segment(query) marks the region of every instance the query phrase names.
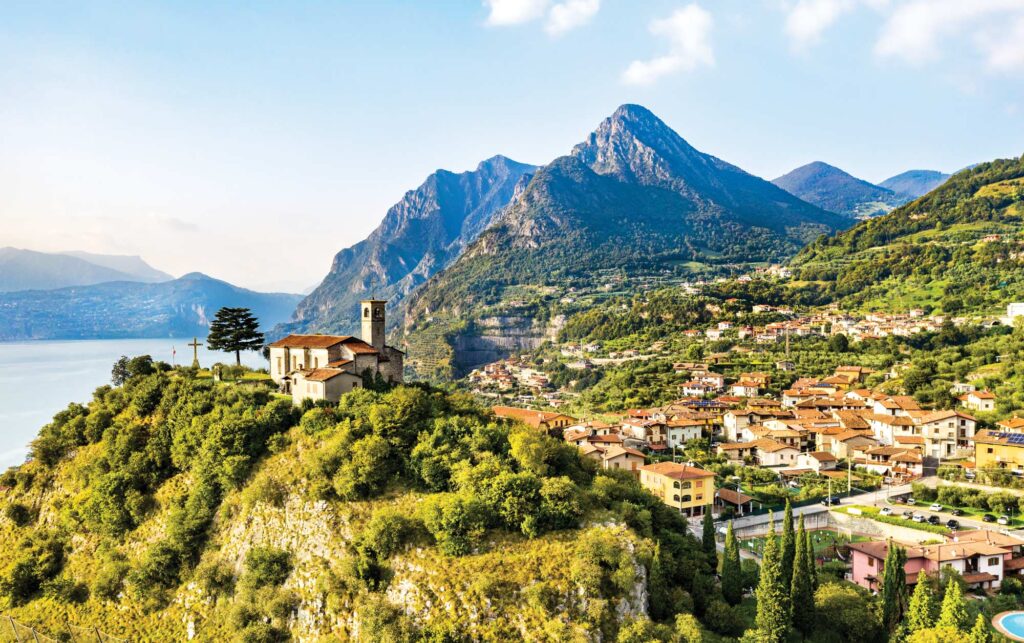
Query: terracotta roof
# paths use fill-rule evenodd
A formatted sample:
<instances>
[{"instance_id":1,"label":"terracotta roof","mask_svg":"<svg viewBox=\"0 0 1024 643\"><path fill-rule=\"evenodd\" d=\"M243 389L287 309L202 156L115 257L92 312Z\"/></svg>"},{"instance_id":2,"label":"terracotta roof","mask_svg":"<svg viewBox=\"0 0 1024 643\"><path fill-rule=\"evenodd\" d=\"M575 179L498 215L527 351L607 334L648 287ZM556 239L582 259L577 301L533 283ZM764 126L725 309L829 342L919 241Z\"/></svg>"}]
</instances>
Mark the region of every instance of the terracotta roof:
<instances>
[{"instance_id":1,"label":"terracotta roof","mask_svg":"<svg viewBox=\"0 0 1024 643\"><path fill-rule=\"evenodd\" d=\"M981 391L976 391L966 394L969 396L973 396L979 399L995 399L996 397L994 394L988 391L983 390Z\"/></svg>"},{"instance_id":2,"label":"terracotta roof","mask_svg":"<svg viewBox=\"0 0 1024 643\"><path fill-rule=\"evenodd\" d=\"M630 455L638 457L642 459L646 457L644 453L635 449L623 447L624 446L615 445L605 449L603 457L606 460L625 455Z\"/></svg>"},{"instance_id":3,"label":"terracotta roof","mask_svg":"<svg viewBox=\"0 0 1024 643\"><path fill-rule=\"evenodd\" d=\"M310 381L327 381L341 375L348 375L352 377L359 377L342 369L328 368L319 368L300 371L304 379Z\"/></svg>"},{"instance_id":4,"label":"terracotta roof","mask_svg":"<svg viewBox=\"0 0 1024 643\"><path fill-rule=\"evenodd\" d=\"M676 479L688 479L714 477L714 473L699 468L672 462L661 462L640 467L642 470Z\"/></svg>"},{"instance_id":5,"label":"terracotta roof","mask_svg":"<svg viewBox=\"0 0 1024 643\"><path fill-rule=\"evenodd\" d=\"M496 416L509 419L517 420L536 428L541 424L555 419L560 417L564 417L575 422L575 419L561 413L541 411L503 406L493 406L492 410Z\"/></svg>"},{"instance_id":6,"label":"terracotta roof","mask_svg":"<svg viewBox=\"0 0 1024 643\"><path fill-rule=\"evenodd\" d=\"M835 439L844 442L857 437L867 438L873 441L875 440L873 436L869 431L859 430L848 430L834 435Z\"/></svg>"},{"instance_id":7,"label":"terracotta roof","mask_svg":"<svg viewBox=\"0 0 1024 643\"><path fill-rule=\"evenodd\" d=\"M999 579L994 575L987 572L978 572L974 573L967 573L962 576L963 581L969 585L977 583L994 581Z\"/></svg>"},{"instance_id":8,"label":"terracotta roof","mask_svg":"<svg viewBox=\"0 0 1024 643\"><path fill-rule=\"evenodd\" d=\"M352 338L351 336L341 336L312 334L308 335L298 334L291 334L269 345L270 347L287 348L328 348L344 342Z\"/></svg>"},{"instance_id":9,"label":"terracotta roof","mask_svg":"<svg viewBox=\"0 0 1024 643\"><path fill-rule=\"evenodd\" d=\"M1024 431L1024 418L1014 417L997 423L999 426L1012 431Z\"/></svg>"},{"instance_id":10,"label":"terracotta roof","mask_svg":"<svg viewBox=\"0 0 1024 643\"><path fill-rule=\"evenodd\" d=\"M1024 557L1017 557L1004 562L1004 571L1014 571L1024 569Z\"/></svg>"},{"instance_id":11,"label":"terracotta roof","mask_svg":"<svg viewBox=\"0 0 1024 643\"><path fill-rule=\"evenodd\" d=\"M762 438L750 443L751 445L755 446L758 450L772 453L786 449L799 450L797 447L779 442L770 438Z\"/></svg>"},{"instance_id":12,"label":"terracotta roof","mask_svg":"<svg viewBox=\"0 0 1024 643\"><path fill-rule=\"evenodd\" d=\"M717 445L717 449L724 451L739 450L752 448L754 446L753 443L741 442L736 442L732 443L721 443Z\"/></svg>"},{"instance_id":13,"label":"terracotta roof","mask_svg":"<svg viewBox=\"0 0 1024 643\"><path fill-rule=\"evenodd\" d=\"M347 365L352 363L353 360L342 359L328 362L327 366L331 368L340 368Z\"/></svg>"},{"instance_id":14,"label":"terracotta roof","mask_svg":"<svg viewBox=\"0 0 1024 643\"><path fill-rule=\"evenodd\" d=\"M896 436L894 440L898 443L906 444L923 445L925 444L925 440L923 436Z\"/></svg>"},{"instance_id":15,"label":"terracotta roof","mask_svg":"<svg viewBox=\"0 0 1024 643\"><path fill-rule=\"evenodd\" d=\"M723 488L716 491L716 496L725 501L736 505L745 504L753 500L753 498L745 494L729 489Z\"/></svg>"},{"instance_id":16,"label":"terracotta roof","mask_svg":"<svg viewBox=\"0 0 1024 643\"><path fill-rule=\"evenodd\" d=\"M837 458L832 454L827 452L821 451L817 451L806 454L820 462L828 462L837 461Z\"/></svg>"},{"instance_id":17,"label":"terracotta roof","mask_svg":"<svg viewBox=\"0 0 1024 643\"><path fill-rule=\"evenodd\" d=\"M604 435L593 435L588 438L588 442L595 443L604 443L609 444L618 443L622 443L622 438L619 434L611 433Z\"/></svg>"}]
</instances>

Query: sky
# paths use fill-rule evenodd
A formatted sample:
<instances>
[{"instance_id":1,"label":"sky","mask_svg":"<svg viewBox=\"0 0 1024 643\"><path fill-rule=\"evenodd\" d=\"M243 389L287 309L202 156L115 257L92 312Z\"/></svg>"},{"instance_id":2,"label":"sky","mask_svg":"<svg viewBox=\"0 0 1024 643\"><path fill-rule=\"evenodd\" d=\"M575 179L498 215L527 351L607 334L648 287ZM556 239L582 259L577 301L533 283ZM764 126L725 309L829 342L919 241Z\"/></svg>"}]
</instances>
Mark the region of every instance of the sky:
<instances>
[{"instance_id":1,"label":"sky","mask_svg":"<svg viewBox=\"0 0 1024 643\"><path fill-rule=\"evenodd\" d=\"M955 170L976 162L1024 154L1024 0L469 0L330 2L55 2L35 0L0 4L0 245L47 251L77 250L138 255L174 276L197 270L252 289L301 291L320 282L336 252L367 237L394 203L439 167L461 172L496 154L540 165L568 152L621 103L644 104L699 149L769 179L816 159L873 182L909 169Z\"/></svg>"}]
</instances>

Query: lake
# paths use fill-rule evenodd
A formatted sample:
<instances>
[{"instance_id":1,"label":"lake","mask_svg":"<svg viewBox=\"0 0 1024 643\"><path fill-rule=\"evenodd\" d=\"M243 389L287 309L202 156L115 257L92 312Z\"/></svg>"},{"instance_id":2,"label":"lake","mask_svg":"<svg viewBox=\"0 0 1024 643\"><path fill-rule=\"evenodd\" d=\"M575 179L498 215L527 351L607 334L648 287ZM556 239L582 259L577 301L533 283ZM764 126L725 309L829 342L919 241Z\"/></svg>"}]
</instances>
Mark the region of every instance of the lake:
<instances>
[{"instance_id":1,"label":"lake","mask_svg":"<svg viewBox=\"0 0 1024 643\"><path fill-rule=\"evenodd\" d=\"M192 349L186 345L191 339L170 339L85 340L79 341L45 341L0 343L0 471L24 461L29 443L56 412L64 408L71 402L88 402L95 388L110 383L111 367L120 356L151 355L154 359L188 365L192 360ZM207 367L215 363L234 363L234 354L209 351L200 346L198 357L202 366ZM266 368L267 363L260 352L242 352L242 364L256 368ZM176 348L176 357L171 355Z\"/></svg>"}]
</instances>

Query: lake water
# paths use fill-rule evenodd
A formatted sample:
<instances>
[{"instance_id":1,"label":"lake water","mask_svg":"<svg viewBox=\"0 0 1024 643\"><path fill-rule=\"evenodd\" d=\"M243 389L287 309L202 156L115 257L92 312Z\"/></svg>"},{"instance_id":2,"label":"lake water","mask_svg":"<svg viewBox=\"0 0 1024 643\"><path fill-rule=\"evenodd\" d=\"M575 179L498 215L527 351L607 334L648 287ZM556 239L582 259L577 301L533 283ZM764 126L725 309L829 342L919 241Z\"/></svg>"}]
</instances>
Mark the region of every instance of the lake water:
<instances>
[{"instance_id":1,"label":"lake water","mask_svg":"<svg viewBox=\"0 0 1024 643\"><path fill-rule=\"evenodd\" d=\"M112 365L121 356L150 355L156 360L188 365L192 360L192 349L186 345L191 339L131 339L123 340L45 341L0 343L0 472L11 465L22 463L28 452L28 444L55 413L73 402L87 402L98 385L109 384ZM207 367L215 363L234 363L234 354L209 351L200 346L198 357L202 366ZM242 352L242 364L256 368L267 368L267 363L260 352Z\"/></svg>"}]
</instances>

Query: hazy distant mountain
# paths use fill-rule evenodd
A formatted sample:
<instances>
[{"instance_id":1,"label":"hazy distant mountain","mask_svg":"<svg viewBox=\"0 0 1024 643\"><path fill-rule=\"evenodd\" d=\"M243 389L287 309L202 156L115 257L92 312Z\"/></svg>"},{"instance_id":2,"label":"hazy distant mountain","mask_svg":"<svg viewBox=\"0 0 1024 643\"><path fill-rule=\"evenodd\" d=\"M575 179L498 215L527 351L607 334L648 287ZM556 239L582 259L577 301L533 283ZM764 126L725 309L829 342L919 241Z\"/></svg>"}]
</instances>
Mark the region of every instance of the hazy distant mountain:
<instances>
[{"instance_id":1,"label":"hazy distant mountain","mask_svg":"<svg viewBox=\"0 0 1024 643\"><path fill-rule=\"evenodd\" d=\"M206 336L210 319L219 308L229 306L250 308L259 319L263 328L268 329L288 319L301 297L293 294L261 293L243 289L198 273L191 273L175 280L156 283L127 282L123 281L57 289L0 293L0 340L144 338Z\"/></svg>"},{"instance_id":2,"label":"hazy distant mountain","mask_svg":"<svg viewBox=\"0 0 1024 643\"><path fill-rule=\"evenodd\" d=\"M803 200L829 211L855 218L867 218L888 212L911 199L891 190L857 178L838 168L823 162L817 161L797 168L788 173L773 180L772 183Z\"/></svg>"},{"instance_id":3,"label":"hazy distant mountain","mask_svg":"<svg viewBox=\"0 0 1024 643\"><path fill-rule=\"evenodd\" d=\"M851 225L853 221L807 203L777 187L722 160L696 150L650 111L638 105L622 105L567 156L561 157L535 172L524 190L455 262L413 293L407 301L406 327L412 366L435 373L458 371L525 346L524 341L539 341L537 324L554 315L531 299L567 287L592 288L607 282L610 270L616 277L707 269L726 264L782 260L816 237ZM455 357L429 355L440 342L447 342L455 349ZM486 325L488 340L498 352L483 347L480 337ZM503 311L517 309L516 319Z\"/></svg>"},{"instance_id":4,"label":"hazy distant mountain","mask_svg":"<svg viewBox=\"0 0 1024 643\"><path fill-rule=\"evenodd\" d=\"M414 288L447 265L492 222L496 213L510 201L521 179L537 168L496 155L480 163L475 170L461 173L439 170L428 177L417 189L407 192L399 202L390 208L378 228L365 240L338 253L328 274L323 281L297 308L293 322L287 326L289 331L312 329L339 332L353 332L358 326L358 300L370 296L387 299L392 309Z\"/></svg>"},{"instance_id":5,"label":"hazy distant mountain","mask_svg":"<svg viewBox=\"0 0 1024 643\"><path fill-rule=\"evenodd\" d=\"M941 185L950 178L950 174L929 170L911 170L892 177L881 182L880 185L899 194L914 198L920 197Z\"/></svg>"},{"instance_id":6,"label":"hazy distant mountain","mask_svg":"<svg viewBox=\"0 0 1024 643\"><path fill-rule=\"evenodd\" d=\"M68 251L60 254L76 257L97 265L116 270L134 276L138 281L151 282L171 281L174 276L154 268L147 263L139 256L98 254L80 251Z\"/></svg>"},{"instance_id":7,"label":"hazy distant mountain","mask_svg":"<svg viewBox=\"0 0 1024 643\"><path fill-rule=\"evenodd\" d=\"M114 281L140 281L151 282L169 280L171 276L154 269L137 257L94 255L87 253L46 253L7 247L0 249L0 292L57 288L95 284Z\"/></svg>"}]
</instances>

